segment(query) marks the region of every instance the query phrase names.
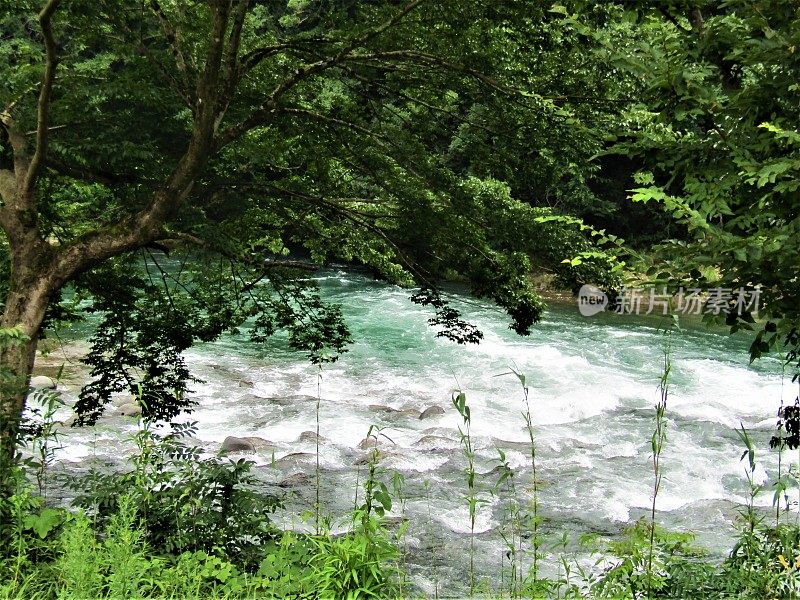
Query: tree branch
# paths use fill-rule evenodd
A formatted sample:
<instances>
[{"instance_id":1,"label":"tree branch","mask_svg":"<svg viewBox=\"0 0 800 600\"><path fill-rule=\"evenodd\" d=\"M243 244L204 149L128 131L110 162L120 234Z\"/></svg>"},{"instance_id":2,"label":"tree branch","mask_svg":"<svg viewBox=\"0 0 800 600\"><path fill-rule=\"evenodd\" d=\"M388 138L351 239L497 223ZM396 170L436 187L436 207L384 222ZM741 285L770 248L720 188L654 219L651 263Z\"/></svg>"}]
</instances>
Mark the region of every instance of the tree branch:
<instances>
[{"instance_id":1,"label":"tree branch","mask_svg":"<svg viewBox=\"0 0 800 600\"><path fill-rule=\"evenodd\" d=\"M466 116L433 104L399 90L392 89L384 83L373 81L366 77L360 74L350 66L344 65L343 68L355 79L366 85L374 85L387 92L387 94L394 95L411 103L428 109L430 111L442 114L461 124L466 124L486 132L493 135L498 135L509 136L512 132L509 130L496 130L474 121L470 120ZM350 89L364 97L364 93L350 86Z\"/></svg>"},{"instance_id":2,"label":"tree branch","mask_svg":"<svg viewBox=\"0 0 800 600\"><path fill-rule=\"evenodd\" d=\"M390 142L387 137L357 124L311 111L306 109L290 107L282 107L277 110L283 114L287 114L307 117L312 119L331 124L340 125L359 132L386 143Z\"/></svg>"},{"instance_id":3,"label":"tree branch","mask_svg":"<svg viewBox=\"0 0 800 600\"><path fill-rule=\"evenodd\" d=\"M693 28L698 33L703 31L705 27L705 21L701 11L699 8L693 8L691 15L691 20Z\"/></svg>"},{"instance_id":4,"label":"tree branch","mask_svg":"<svg viewBox=\"0 0 800 600\"><path fill-rule=\"evenodd\" d=\"M204 142L209 147L214 131L218 111L217 100L219 96L219 85L221 65L225 44L224 37L227 27L231 3L227 0L213 0L212 4L215 10L209 49L204 70L197 83L197 113L196 124L204 135Z\"/></svg>"},{"instance_id":5,"label":"tree branch","mask_svg":"<svg viewBox=\"0 0 800 600\"><path fill-rule=\"evenodd\" d=\"M131 174L119 174L113 173L99 169L95 169L81 165L70 164L53 157L46 158L46 166L59 174L79 180L112 185L122 183L131 183L137 181L137 178Z\"/></svg>"},{"instance_id":6,"label":"tree branch","mask_svg":"<svg viewBox=\"0 0 800 600\"><path fill-rule=\"evenodd\" d=\"M156 240L162 231L163 225L170 215L184 200L189 193L196 177L209 158L214 132L220 70L230 6L229 0L212 0L214 15L210 41L204 70L197 83L197 105L191 139L186 150L169 177L144 209L109 226L86 234L58 251L53 260L52 270L54 284L59 287L78 274L118 254L143 247Z\"/></svg>"},{"instance_id":7,"label":"tree branch","mask_svg":"<svg viewBox=\"0 0 800 600\"><path fill-rule=\"evenodd\" d=\"M141 36L137 34L132 41L136 44L139 50L153 66L164 78L168 85L175 93L179 97L183 100L190 109L194 110L194 100L192 97L192 90L187 81L182 85L174 75L174 69L170 70L154 54L153 50L145 44ZM112 18L123 17L115 22L119 28L124 28L128 27L127 23L123 15L118 11L118 4L110 6L108 0L99 0L106 10L108 15ZM108 35L113 39L126 43L129 41L119 36ZM142 18L138 14L136 18ZM142 14L144 5L142 3Z\"/></svg>"},{"instance_id":8,"label":"tree branch","mask_svg":"<svg viewBox=\"0 0 800 600\"><path fill-rule=\"evenodd\" d=\"M233 22L229 38L226 61L225 84L226 91L225 95L228 100L232 97L234 91L239 77L239 62L238 57L241 44L241 37L244 21L250 4L250 0L238 0L238 4L234 13Z\"/></svg>"},{"instance_id":9,"label":"tree branch","mask_svg":"<svg viewBox=\"0 0 800 600\"><path fill-rule=\"evenodd\" d=\"M37 123L36 148L24 178L21 198L32 199L32 191L46 155L48 142L48 123L51 95L57 64L56 46L52 30L52 16L62 0L49 0L38 16L44 39L46 55L45 73L40 91L37 109Z\"/></svg>"},{"instance_id":10,"label":"tree branch","mask_svg":"<svg viewBox=\"0 0 800 600\"><path fill-rule=\"evenodd\" d=\"M179 71L181 75L184 91L184 95L188 96L191 92L191 86L189 85L190 75L189 68L182 50L179 32L173 28L167 16L160 5L157 0L150 0L150 6L160 23L166 40L170 47Z\"/></svg>"},{"instance_id":11,"label":"tree branch","mask_svg":"<svg viewBox=\"0 0 800 600\"><path fill-rule=\"evenodd\" d=\"M232 261L238 262L263 269L287 268L311 271L319 270L320 265L307 261L288 259L268 259L258 260L237 254L191 234L181 232L166 231L157 239L166 244L179 242L193 246L212 253L220 255Z\"/></svg>"},{"instance_id":12,"label":"tree branch","mask_svg":"<svg viewBox=\"0 0 800 600\"><path fill-rule=\"evenodd\" d=\"M525 91L506 86L495 79L481 72L456 63L452 63L433 55L417 51L403 50L395 50L369 54L353 55L343 58L349 62L370 61L387 59L391 60L406 59L427 66L437 66L446 70L466 74L478 80L492 88L505 94L516 95L525 94Z\"/></svg>"},{"instance_id":13,"label":"tree branch","mask_svg":"<svg viewBox=\"0 0 800 600\"><path fill-rule=\"evenodd\" d=\"M353 50L364 45L375 37L398 24L406 16L426 0L412 0L389 20L357 37L352 40L333 56L328 58L299 68L276 87L259 108L240 124L231 127L222 133L217 140L216 149L221 148L235 140L248 131L265 123L274 113L278 103L284 95L302 81L314 75L322 72L344 61Z\"/></svg>"},{"instance_id":14,"label":"tree branch","mask_svg":"<svg viewBox=\"0 0 800 600\"><path fill-rule=\"evenodd\" d=\"M312 44L326 44L331 42L322 38L315 38L307 40L298 40L255 49L242 56L238 63L237 70L240 76L248 73L263 61L286 50L302 50L306 46Z\"/></svg>"},{"instance_id":15,"label":"tree branch","mask_svg":"<svg viewBox=\"0 0 800 600\"><path fill-rule=\"evenodd\" d=\"M670 11L665 7L659 4L658 8L661 14L669 21L679 30L685 33L692 33L692 29L688 29L684 27Z\"/></svg>"},{"instance_id":16,"label":"tree branch","mask_svg":"<svg viewBox=\"0 0 800 600\"><path fill-rule=\"evenodd\" d=\"M146 57L149 62L160 72L167 82L168 86L186 103L186 106L193 110L194 108L194 101L192 97L192 88L184 89L181 84L159 59L155 55L150 49L139 42L137 44L140 50Z\"/></svg>"}]
</instances>

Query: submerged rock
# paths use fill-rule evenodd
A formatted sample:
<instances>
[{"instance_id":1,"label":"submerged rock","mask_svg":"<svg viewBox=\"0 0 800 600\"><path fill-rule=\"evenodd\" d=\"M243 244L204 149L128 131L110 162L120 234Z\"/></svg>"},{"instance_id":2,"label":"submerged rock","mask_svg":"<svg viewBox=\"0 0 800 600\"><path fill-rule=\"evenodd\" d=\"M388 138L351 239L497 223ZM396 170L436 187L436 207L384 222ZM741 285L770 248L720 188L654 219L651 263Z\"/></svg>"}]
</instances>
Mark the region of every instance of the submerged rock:
<instances>
[{"instance_id":1,"label":"submerged rock","mask_svg":"<svg viewBox=\"0 0 800 600\"><path fill-rule=\"evenodd\" d=\"M492 442L495 447L507 450L516 450L525 454L529 454L531 445L529 441L515 441L505 440L493 437ZM580 443L575 440L569 440L569 447L574 447L588 449L588 446L581 446ZM526 433L528 432L527 428L523 428Z\"/></svg>"},{"instance_id":2,"label":"submerged rock","mask_svg":"<svg viewBox=\"0 0 800 600\"><path fill-rule=\"evenodd\" d=\"M478 472L483 477L495 476L498 477L504 472L504 466L498 465L486 472Z\"/></svg>"},{"instance_id":3,"label":"submerged rock","mask_svg":"<svg viewBox=\"0 0 800 600\"><path fill-rule=\"evenodd\" d=\"M52 378L42 375L31 377L30 383L30 387L34 389L56 389L57 386L55 381Z\"/></svg>"},{"instance_id":4,"label":"submerged rock","mask_svg":"<svg viewBox=\"0 0 800 600\"><path fill-rule=\"evenodd\" d=\"M432 406L427 408L419 415L419 419L425 419L430 418L434 416L440 415L445 413L444 409L439 406Z\"/></svg>"},{"instance_id":5,"label":"submerged rock","mask_svg":"<svg viewBox=\"0 0 800 600\"><path fill-rule=\"evenodd\" d=\"M385 452L381 451L377 449L375 449L370 452L356 460L353 464L355 466L361 466L369 464L373 459L375 462L379 462L389 455Z\"/></svg>"},{"instance_id":6,"label":"submerged rock","mask_svg":"<svg viewBox=\"0 0 800 600\"><path fill-rule=\"evenodd\" d=\"M285 488L292 487L296 487L308 484L311 480L310 476L305 473L299 472L288 476L281 481L277 485L280 487Z\"/></svg>"},{"instance_id":7,"label":"submerged rock","mask_svg":"<svg viewBox=\"0 0 800 600\"><path fill-rule=\"evenodd\" d=\"M438 451L451 450L459 446L458 442L449 438L437 435L425 435L412 445L424 449L431 451Z\"/></svg>"},{"instance_id":8,"label":"submerged rock","mask_svg":"<svg viewBox=\"0 0 800 600\"><path fill-rule=\"evenodd\" d=\"M372 411L376 412L393 413L400 412L399 410L385 405L371 404L367 407Z\"/></svg>"},{"instance_id":9,"label":"submerged rock","mask_svg":"<svg viewBox=\"0 0 800 600\"><path fill-rule=\"evenodd\" d=\"M236 452L249 452L253 453L256 452L256 447L249 439L232 436L228 436L223 440L220 450L221 453Z\"/></svg>"},{"instance_id":10,"label":"submerged rock","mask_svg":"<svg viewBox=\"0 0 800 600\"><path fill-rule=\"evenodd\" d=\"M317 432L311 431L303 431L298 438L298 442L316 442L319 438L319 441L323 441L325 438L322 436L318 436Z\"/></svg>"},{"instance_id":11,"label":"submerged rock","mask_svg":"<svg viewBox=\"0 0 800 600\"><path fill-rule=\"evenodd\" d=\"M274 460L274 466L284 469L299 468L303 468L310 464L316 455L312 453L300 452L294 452Z\"/></svg>"},{"instance_id":12,"label":"submerged rock","mask_svg":"<svg viewBox=\"0 0 800 600\"><path fill-rule=\"evenodd\" d=\"M117 415L126 416L137 416L141 415L142 411L142 407L137 403L127 403L120 406L116 412Z\"/></svg>"},{"instance_id":13,"label":"submerged rock","mask_svg":"<svg viewBox=\"0 0 800 600\"><path fill-rule=\"evenodd\" d=\"M242 403L246 404L265 405L269 404L272 400L272 399L252 393L244 393L241 398Z\"/></svg>"},{"instance_id":14,"label":"submerged rock","mask_svg":"<svg viewBox=\"0 0 800 600\"><path fill-rule=\"evenodd\" d=\"M361 449L365 449L377 447L379 445L379 441L373 436L368 437L363 439L357 446Z\"/></svg>"},{"instance_id":15,"label":"submerged rock","mask_svg":"<svg viewBox=\"0 0 800 600\"><path fill-rule=\"evenodd\" d=\"M454 430L449 429L444 427L430 427L423 430L422 429L422 433L428 435L435 435L451 439L455 434Z\"/></svg>"},{"instance_id":16,"label":"submerged rock","mask_svg":"<svg viewBox=\"0 0 800 600\"><path fill-rule=\"evenodd\" d=\"M405 408L398 411L398 412L403 415L411 417L416 419L420 418L421 414L420 411L412 408Z\"/></svg>"},{"instance_id":17,"label":"submerged rock","mask_svg":"<svg viewBox=\"0 0 800 600\"><path fill-rule=\"evenodd\" d=\"M401 408L399 409L384 405L372 404L367 407L372 411L389 414L409 416L417 419L420 415L420 411L413 408L407 407Z\"/></svg>"},{"instance_id":18,"label":"submerged rock","mask_svg":"<svg viewBox=\"0 0 800 600\"><path fill-rule=\"evenodd\" d=\"M295 453L290 453L281 458L280 460L293 459L307 459L315 456L315 454L306 452L293 452Z\"/></svg>"},{"instance_id":19,"label":"submerged rock","mask_svg":"<svg viewBox=\"0 0 800 600\"><path fill-rule=\"evenodd\" d=\"M244 440L251 443L256 450L267 450L274 449L277 445L273 442L257 436L245 436L238 439Z\"/></svg>"}]
</instances>

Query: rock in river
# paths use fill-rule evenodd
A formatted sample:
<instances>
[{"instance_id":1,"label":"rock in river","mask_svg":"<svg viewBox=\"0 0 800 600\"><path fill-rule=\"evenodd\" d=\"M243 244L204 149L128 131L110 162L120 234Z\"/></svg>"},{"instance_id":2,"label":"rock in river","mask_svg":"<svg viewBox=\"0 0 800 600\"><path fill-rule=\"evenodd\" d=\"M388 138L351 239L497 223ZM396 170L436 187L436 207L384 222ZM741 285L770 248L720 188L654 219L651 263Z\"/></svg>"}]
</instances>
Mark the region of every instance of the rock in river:
<instances>
[{"instance_id":1,"label":"rock in river","mask_svg":"<svg viewBox=\"0 0 800 600\"><path fill-rule=\"evenodd\" d=\"M233 436L228 436L223 440L220 450L221 453L236 452L249 452L253 453L256 452L256 448L252 441L246 439Z\"/></svg>"},{"instance_id":2,"label":"rock in river","mask_svg":"<svg viewBox=\"0 0 800 600\"><path fill-rule=\"evenodd\" d=\"M370 436L365 438L358 444L358 448L363 449L367 449L377 447L379 444L379 440L374 436Z\"/></svg>"},{"instance_id":3,"label":"rock in river","mask_svg":"<svg viewBox=\"0 0 800 600\"><path fill-rule=\"evenodd\" d=\"M138 404L138 397L134 395L130 394L122 394L116 396L111 399L111 404L115 407L119 408L127 404Z\"/></svg>"},{"instance_id":4,"label":"rock in river","mask_svg":"<svg viewBox=\"0 0 800 600\"><path fill-rule=\"evenodd\" d=\"M244 436L246 437L238 438L251 443L256 450L274 450L277 445L273 442L257 436Z\"/></svg>"},{"instance_id":5,"label":"rock in river","mask_svg":"<svg viewBox=\"0 0 800 600\"><path fill-rule=\"evenodd\" d=\"M316 443L319 439L320 443L326 439L322 436L318 436L317 432L311 431L303 431L298 438L298 442L312 442Z\"/></svg>"},{"instance_id":6,"label":"rock in river","mask_svg":"<svg viewBox=\"0 0 800 600\"><path fill-rule=\"evenodd\" d=\"M137 403L127 403L120 406L116 412L117 415L128 416L137 416L141 415L142 410L141 406Z\"/></svg>"},{"instance_id":7,"label":"rock in river","mask_svg":"<svg viewBox=\"0 0 800 600\"><path fill-rule=\"evenodd\" d=\"M444 414L445 412L443 408L439 406L431 406L423 411L420 415L418 419L426 419L438 415Z\"/></svg>"},{"instance_id":8,"label":"rock in river","mask_svg":"<svg viewBox=\"0 0 800 600\"><path fill-rule=\"evenodd\" d=\"M30 383L30 387L34 389L56 389L56 382L51 378L46 376L39 375L31 378Z\"/></svg>"},{"instance_id":9,"label":"rock in river","mask_svg":"<svg viewBox=\"0 0 800 600\"><path fill-rule=\"evenodd\" d=\"M296 487L308 484L310 482L310 478L307 474L300 472L290 475L278 483L278 486L283 488Z\"/></svg>"}]
</instances>

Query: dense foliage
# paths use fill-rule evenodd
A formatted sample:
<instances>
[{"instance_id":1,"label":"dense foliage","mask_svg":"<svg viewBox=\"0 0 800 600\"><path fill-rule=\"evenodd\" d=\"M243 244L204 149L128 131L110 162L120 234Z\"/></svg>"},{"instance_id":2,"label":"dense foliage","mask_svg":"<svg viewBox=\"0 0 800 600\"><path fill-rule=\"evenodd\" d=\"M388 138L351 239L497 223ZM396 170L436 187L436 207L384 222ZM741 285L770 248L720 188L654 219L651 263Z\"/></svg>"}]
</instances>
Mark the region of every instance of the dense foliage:
<instances>
[{"instance_id":1,"label":"dense foliage","mask_svg":"<svg viewBox=\"0 0 800 600\"><path fill-rule=\"evenodd\" d=\"M576 225L538 219L566 211L580 216L609 215L620 198L599 200L591 185L598 169L589 159L603 147L593 127L609 120L631 80L607 61L584 62L588 38L576 28L567 28L549 4L512 1L488 4L467 0L444 7L418 0L401 7L394 2L213 2L189 6L177 1L131 5L120 2L47 2L40 32L29 21L37 7L23 1L3 4L0 56L3 73L0 166L6 190L8 252L21 260L27 231L37 240L30 252L41 258L11 266L8 286L22 295L38 278L46 280L46 313L31 315L25 331L35 342L43 325L70 315L70 307L57 303L61 287L70 286L103 317L88 360L96 376L77 405L85 422L95 420L111 392L143 386L148 414L168 418L187 406L182 396L189 378L179 354L194 342L207 341L251 318L258 340L286 328L292 346L308 352L313 361L333 360L350 339L335 307L323 307L301 270L333 261L370 266L376 276L398 284L436 289L443 278L468 280L474 292L507 308L515 331L527 335L544 308L530 277L532 268L554 271L562 284L576 288L585 282L614 285L613 258L598 252L578 266L561 263L595 246ZM474 341L470 327L454 313L434 317L456 341ZM21 183L22 167L40 147L39 169ZM29 318L6 302L7 326ZM19 140L21 131L39 131L36 147ZM611 14L599 9L593 18L601 28Z\"/></svg>"},{"instance_id":2,"label":"dense foliage","mask_svg":"<svg viewBox=\"0 0 800 600\"><path fill-rule=\"evenodd\" d=\"M760 286L762 326L750 351L755 358L785 343L791 361L797 363L798 325L798 236L800 217L798 210L797 109L797 44L800 39L800 16L792 3L779 1L749 2L731 1L722 2L672 3L638 13L637 26L642 32L641 42L614 47L616 61L641 79L640 96L622 114L612 152L639 158L642 164L631 199L637 202L659 202L683 229L682 236L666 239L657 249L657 268L671 274L673 282L687 286L736 288ZM730 326L751 328L752 318L745 313L744 319L728 318Z\"/></svg>"}]
</instances>

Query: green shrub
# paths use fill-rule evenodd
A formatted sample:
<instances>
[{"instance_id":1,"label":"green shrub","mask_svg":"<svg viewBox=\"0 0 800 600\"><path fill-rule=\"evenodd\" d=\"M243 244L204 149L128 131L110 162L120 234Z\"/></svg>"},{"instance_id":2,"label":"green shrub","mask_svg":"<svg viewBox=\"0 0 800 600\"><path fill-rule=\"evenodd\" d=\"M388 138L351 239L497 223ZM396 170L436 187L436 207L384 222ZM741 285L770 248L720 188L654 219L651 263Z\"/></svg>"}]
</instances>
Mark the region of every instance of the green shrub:
<instances>
[{"instance_id":1,"label":"green shrub","mask_svg":"<svg viewBox=\"0 0 800 600\"><path fill-rule=\"evenodd\" d=\"M243 459L201 458L201 450L186 443L194 431L191 425L175 426L173 432L162 437L155 434L146 426L135 436L139 452L131 461L134 468L130 471L105 474L94 470L84 479L71 483L81 492L74 503L104 523L119 510L118 499L128 493L143 526L147 542L156 551L174 555L200 550L213 554L219 550L238 565L255 569L262 558L261 547L277 535L269 517L280 504L279 498L256 492L254 478L250 473L252 463Z\"/></svg>"},{"instance_id":2,"label":"green shrub","mask_svg":"<svg viewBox=\"0 0 800 600\"><path fill-rule=\"evenodd\" d=\"M727 560L722 564L722 577L727 591L753 597L779 597L784 598L800 596L800 527L796 525L781 524L776 527L759 525L752 529L745 528Z\"/></svg>"},{"instance_id":3,"label":"green shrub","mask_svg":"<svg viewBox=\"0 0 800 600\"><path fill-rule=\"evenodd\" d=\"M679 533L667 532L656 525L653 538L652 572L647 572L650 563L651 523L644 519L641 519L625 530L621 539L608 542L606 549L611 556L611 565L603 569L591 587L592 594L602 597L616 597L636 598L645 597L650 585L653 597L682 597L676 593L683 587L684 580L680 575L699 574L697 569L702 569L702 558L705 552L692 544L695 535L688 533Z\"/></svg>"},{"instance_id":4,"label":"green shrub","mask_svg":"<svg viewBox=\"0 0 800 600\"><path fill-rule=\"evenodd\" d=\"M315 552L315 546L306 536L299 536L287 531L278 541L269 544L252 586L263 592L267 592L275 597L301 597L309 587L314 587L314 582L309 580L305 575L308 571Z\"/></svg>"},{"instance_id":5,"label":"green shrub","mask_svg":"<svg viewBox=\"0 0 800 600\"><path fill-rule=\"evenodd\" d=\"M79 513L68 523L59 539L62 554L58 558L54 566L59 586L59 597L80 599L96 597L102 588L103 579L102 575L101 556L102 548L98 543L90 522L83 514Z\"/></svg>"},{"instance_id":6,"label":"green shrub","mask_svg":"<svg viewBox=\"0 0 800 600\"><path fill-rule=\"evenodd\" d=\"M398 550L389 538L381 522L376 517L370 517L365 524L361 525L350 534L338 537L329 536L315 536L309 539L313 549L313 555L304 578L316 597L353 599L368 597L386 598L396 593L397 567ZM357 522L364 523L360 515Z\"/></svg>"}]
</instances>

